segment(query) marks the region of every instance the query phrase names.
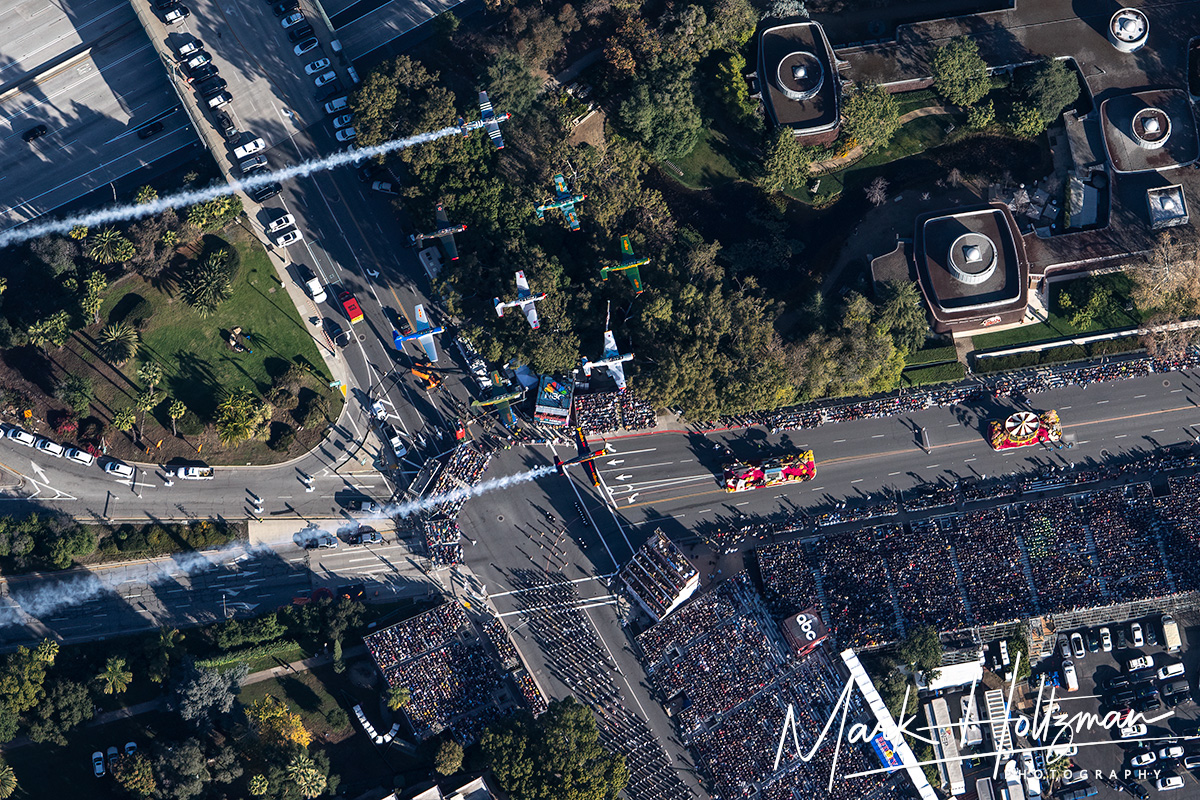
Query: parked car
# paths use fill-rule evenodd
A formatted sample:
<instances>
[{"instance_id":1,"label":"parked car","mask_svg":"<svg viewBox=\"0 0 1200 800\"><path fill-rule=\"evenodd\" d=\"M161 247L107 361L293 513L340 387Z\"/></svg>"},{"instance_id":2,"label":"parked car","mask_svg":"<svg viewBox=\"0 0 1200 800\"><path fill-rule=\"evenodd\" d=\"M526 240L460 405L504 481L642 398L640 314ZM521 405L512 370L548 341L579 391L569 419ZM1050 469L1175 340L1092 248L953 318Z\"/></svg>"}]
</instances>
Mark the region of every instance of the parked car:
<instances>
[{"instance_id":1,"label":"parked car","mask_svg":"<svg viewBox=\"0 0 1200 800\"><path fill-rule=\"evenodd\" d=\"M348 104L348 100L346 96L340 96L327 102L324 107L327 114L335 114L347 108Z\"/></svg>"},{"instance_id":2,"label":"parked car","mask_svg":"<svg viewBox=\"0 0 1200 800\"><path fill-rule=\"evenodd\" d=\"M226 140L235 143L240 136L239 132L231 117L224 111L217 111L215 115L218 126Z\"/></svg>"},{"instance_id":3,"label":"parked car","mask_svg":"<svg viewBox=\"0 0 1200 800\"><path fill-rule=\"evenodd\" d=\"M349 337L340 325L335 320L330 317L324 317L324 323L327 334L332 342L339 347L345 347L349 342Z\"/></svg>"},{"instance_id":4,"label":"parked car","mask_svg":"<svg viewBox=\"0 0 1200 800\"><path fill-rule=\"evenodd\" d=\"M1058 637L1058 643L1060 652L1063 659L1071 658L1071 647L1069 638L1064 635Z\"/></svg>"},{"instance_id":5,"label":"parked car","mask_svg":"<svg viewBox=\"0 0 1200 800\"><path fill-rule=\"evenodd\" d=\"M364 497L355 497L347 500L345 505L350 510L374 514L380 511L379 504Z\"/></svg>"},{"instance_id":6,"label":"parked car","mask_svg":"<svg viewBox=\"0 0 1200 800\"><path fill-rule=\"evenodd\" d=\"M258 170L263 169L267 166L267 160L265 156L261 155L257 155L239 162L239 168L244 175Z\"/></svg>"},{"instance_id":7,"label":"parked car","mask_svg":"<svg viewBox=\"0 0 1200 800\"><path fill-rule=\"evenodd\" d=\"M265 142L260 136L234 149L234 156L239 159L243 159L248 157L253 154L265 149Z\"/></svg>"},{"instance_id":8,"label":"parked car","mask_svg":"<svg viewBox=\"0 0 1200 800\"><path fill-rule=\"evenodd\" d=\"M1132 708L1143 713L1156 710L1162 707L1162 703L1158 696L1154 695L1135 700L1132 704Z\"/></svg>"},{"instance_id":9,"label":"parked car","mask_svg":"<svg viewBox=\"0 0 1200 800\"><path fill-rule=\"evenodd\" d=\"M1106 690L1112 690L1127 687L1131 685L1131 680L1126 674L1117 674L1104 682L1103 687Z\"/></svg>"},{"instance_id":10,"label":"parked car","mask_svg":"<svg viewBox=\"0 0 1200 800\"><path fill-rule=\"evenodd\" d=\"M256 202L262 202L281 193L283 186L279 183L274 183L266 186L259 187L249 192L251 198Z\"/></svg>"},{"instance_id":11,"label":"parked car","mask_svg":"<svg viewBox=\"0 0 1200 800\"><path fill-rule=\"evenodd\" d=\"M306 21L302 12L296 11L281 19L281 24L283 28L287 29Z\"/></svg>"},{"instance_id":12,"label":"parked car","mask_svg":"<svg viewBox=\"0 0 1200 800\"><path fill-rule=\"evenodd\" d=\"M305 549L336 549L338 545L336 537L326 532L322 531L315 535L304 540L304 545Z\"/></svg>"},{"instance_id":13,"label":"parked car","mask_svg":"<svg viewBox=\"0 0 1200 800\"><path fill-rule=\"evenodd\" d=\"M39 439L36 445L36 449L47 455L57 458L61 458L65 453L65 446L43 437Z\"/></svg>"},{"instance_id":14,"label":"parked car","mask_svg":"<svg viewBox=\"0 0 1200 800\"><path fill-rule=\"evenodd\" d=\"M211 59L208 53L201 49L185 62L185 65L194 79L196 75L193 71L211 63Z\"/></svg>"},{"instance_id":15,"label":"parked car","mask_svg":"<svg viewBox=\"0 0 1200 800\"><path fill-rule=\"evenodd\" d=\"M215 109L227 104L232 101L232 95L227 91L223 91L218 94L208 99L207 104L211 109Z\"/></svg>"},{"instance_id":16,"label":"parked car","mask_svg":"<svg viewBox=\"0 0 1200 800\"><path fill-rule=\"evenodd\" d=\"M379 532L370 526L362 526L347 535L347 543L354 546L374 544L383 544L383 537Z\"/></svg>"},{"instance_id":17,"label":"parked car","mask_svg":"<svg viewBox=\"0 0 1200 800\"><path fill-rule=\"evenodd\" d=\"M268 233L275 233L280 231L295 224L295 219L292 214L284 213L265 226Z\"/></svg>"},{"instance_id":18,"label":"parked car","mask_svg":"<svg viewBox=\"0 0 1200 800\"><path fill-rule=\"evenodd\" d=\"M1062 668L1063 678L1066 685L1067 691L1077 691L1079 687L1076 670L1072 661L1065 659L1062 663Z\"/></svg>"},{"instance_id":19,"label":"parked car","mask_svg":"<svg viewBox=\"0 0 1200 800\"><path fill-rule=\"evenodd\" d=\"M1182 777L1173 775L1166 775L1158 779L1155 784L1156 790L1163 791L1176 790L1184 787L1184 781Z\"/></svg>"},{"instance_id":20,"label":"parked car","mask_svg":"<svg viewBox=\"0 0 1200 800\"><path fill-rule=\"evenodd\" d=\"M125 744L124 749L124 754L127 756L133 756L137 751L137 746L135 742L131 741Z\"/></svg>"},{"instance_id":21,"label":"parked car","mask_svg":"<svg viewBox=\"0 0 1200 800\"><path fill-rule=\"evenodd\" d=\"M304 235L297 229L292 229L279 234L275 239L276 246L281 247L289 246L302 240Z\"/></svg>"},{"instance_id":22,"label":"parked car","mask_svg":"<svg viewBox=\"0 0 1200 800\"><path fill-rule=\"evenodd\" d=\"M104 469L107 473L112 474L125 479L132 479L134 476L134 467L119 461L112 460L105 464Z\"/></svg>"},{"instance_id":23,"label":"parked car","mask_svg":"<svg viewBox=\"0 0 1200 800\"><path fill-rule=\"evenodd\" d=\"M1103 652L1111 652L1113 649L1113 642L1109 628L1106 626L1100 628L1099 632L1101 644L1101 648Z\"/></svg>"},{"instance_id":24,"label":"parked car","mask_svg":"<svg viewBox=\"0 0 1200 800\"><path fill-rule=\"evenodd\" d=\"M1187 769L1191 770L1200 769L1200 755L1192 755L1184 757L1183 766Z\"/></svg>"},{"instance_id":25,"label":"parked car","mask_svg":"<svg viewBox=\"0 0 1200 800\"><path fill-rule=\"evenodd\" d=\"M75 463L85 466L91 466L95 461L95 457L90 453L74 448L69 448L65 454L66 459Z\"/></svg>"},{"instance_id":26,"label":"parked car","mask_svg":"<svg viewBox=\"0 0 1200 800\"><path fill-rule=\"evenodd\" d=\"M1100 638L1098 632L1092 629L1088 629L1085 636L1087 643L1088 651L1092 653L1096 653L1100 651Z\"/></svg>"},{"instance_id":27,"label":"parked car","mask_svg":"<svg viewBox=\"0 0 1200 800\"><path fill-rule=\"evenodd\" d=\"M1170 745L1160 749L1158 752L1158 757L1163 760L1176 759L1181 759L1184 755L1184 747L1177 745Z\"/></svg>"},{"instance_id":28,"label":"parked car","mask_svg":"<svg viewBox=\"0 0 1200 800\"><path fill-rule=\"evenodd\" d=\"M97 751L92 754L92 760L93 770L95 777L102 777L105 773L105 768L104 753Z\"/></svg>"},{"instance_id":29,"label":"parked car","mask_svg":"<svg viewBox=\"0 0 1200 800\"><path fill-rule=\"evenodd\" d=\"M1144 647L1145 643L1141 624L1138 622L1133 622L1130 626L1130 638L1133 647L1138 648Z\"/></svg>"},{"instance_id":30,"label":"parked car","mask_svg":"<svg viewBox=\"0 0 1200 800\"><path fill-rule=\"evenodd\" d=\"M1078 632L1073 632L1070 637L1072 650L1076 659L1084 659L1086 652L1082 635Z\"/></svg>"},{"instance_id":31,"label":"parked car","mask_svg":"<svg viewBox=\"0 0 1200 800\"><path fill-rule=\"evenodd\" d=\"M321 72L329 67L331 62L328 58L321 58L306 65L305 70L306 74L313 75Z\"/></svg>"},{"instance_id":32,"label":"parked car","mask_svg":"<svg viewBox=\"0 0 1200 800\"><path fill-rule=\"evenodd\" d=\"M1142 737L1146 735L1148 729L1145 723L1138 723L1131 726L1124 726L1119 729L1118 734L1120 739L1132 739Z\"/></svg>"},{"instance_id":33,"label":"parked car","mask_svg":"<svg viewBox=\"0 0 1200 800\"><path fill-rule=\"evenodd\" d=\"M357 137L357 133L355 127L345 127L347 128L342 128L336 131L336 137L339 141L348 142L353 140Z\"/></svg>"},{"instance_id":34,"label":"parked car","mask_svg":"<svg viewBox=\"0 0 1200 800\"><path fill-rule=\"evenodd\" d=\"M192 40L185 43L177 49L177 55L181 58L188 56L199 51L203 46L200 40L193 38ZM172 4L175 0L171 0Z\"/></svg>"},{"instance_id":35,"label":"parked car","mask_svg":"<svg viewBox=\"0 0 1200 800\"><path fill-rule=\"evenodd\" d=\"M1153 656L1145 655L1147 656L1138 656L1131 658L1127 661L1127 670L1131 672L1151 667L1154 665Z\"/></svg>"},{"instance_id":36,"label":"parked car","mask_svg":"<svg viewBox=\"0 0 1200 800\"><path fill-rule=\"evenodd\" d=\"M35 447L38 439L34 435L18 427L14 426L9 428L6 435L9 440L27 447Z\"/></svg>"},{"instance_id":37,"label":"parked car","mask_svg":"<svg viewBox=\"0 0 1200 800\"><path fill-rule=\"evenodd\" d=\"M344 310L349 321L353 325L363 319L363 313L360 306L352 293L344 291L339 296L339 300Z\"/></svg>"},{"instance_id":38,"label":"parked car","mask_svg":"<svg viewBox=\"0 0 1200 800\"><path fill-rule=\"evenodd\" d=\"M315 304L323 303L327 298L326 292L319 278L305 265L297 263L296 267L307 292Z\"/></svg>"},{"instance_id":39,"label":"parked car","mask_svg":"<svg viewBox=\"0 0 1200 800\"><path fill-rule=\"evenodd\" d=\"M32 142L48 133L48 128L45 124L40 124L25 131L22 135L23 141L26 143L32 143Z\"/></svg>"},{"instance_id":40,"label":"parked car","mask_svg":"<svg viewBox=\"0 0 1200 800\"><path fill-rule=\"evenodd\" d=\"M213 96L227 88L228 84L225 80L217 75L215 75L197 84L197 90L201 97L207 98Z\"/></svg>"},{"instance_id":41,"label":"parked car","mask_svg":"<svg viewBox=\"0 0 1200 800\"><path fill-rule=\"evenodd\" d=\"M108 767L111 770L115 769L116 763L120 755L118 748L114 746L109 746L106 751L107 755Z\"/></svg>"},{"instance_id":42,"label":"parked car","mask_svg":"<svg viewBox=\"0 0 1200 800\"><path fill-rule=\"evenodd\" d=\"M333 122L334 128L341 128L350 125L353 119L353 114L345 114L334 118Z\"/></svg>"},{"instance_id":43,"label":"parked car","mask_svg":"<svg viewBox=\"0 0 1200 800\"><path fill-rule=\"evenodd\" d=\"M1165 681L1173 678L1182 677L1185 673L1185 669L1183 663L1176 663L1163 666L1157 671L1157 678L1161 681Z\"/></svg>"},{"instance_id":44,"label":"parked car","mask_svg":"<svg viewBox=\"0 0 1200 800\"><path fill-rule=\"evenodd\" d=\"M277 17L282 17L298 10L298 0L285 0L277 3L272 7L273 14Z\"/></svg>"},{"instance_id":45,"label":"parked car","mask_svg":"<svg viewBox=\"0 0 1200 800\"><path fill-rule=\"evenodd\" d=\"M1145 626L1145 637L1147 645L1152 647L1158 645L1158 637L1155 624L1151 619Z\"/></svg>"},{"instance_id":46,"label":"parked car","mask_svg":"<svg viewBox=\"0 0 1200 800\"><path fill-rule=\"evenodd\" d=\"M1117 638L1117 649L1127 649L1127 639L1126 632L1123 626L1118 627Z\"/></svg>"},{"instance_id":47,"label":"parked car","mask_svg":"<svg viewBox=\"0 0 1200 800\"><path fill-rule=\"evenodd\" d=\"M294 50L295 55L300 56L310 51L319 45L319 41L314 37L312 37L300 42L295 45Z\"/></svg>"},{"instance_id":48,"label":"parked car","mask_svg":"<svg viewBox=\"0 0 1200 800\"><path fill-rule=\"evenodd\" d=\"M314 81L317 88L321 87L337 79L336 71L330 70L317 77Z\"/></svg>"},{"instance_id":49,"label":"parked car","mask_svg":"<svg viewBox=\"0 0 1200 800\"><path fill-rule=\"evenodd\" d=\"M372 183L372 189L379 192L390 195L396 195L397 193L394 187L390 182L382 181L376 181ZM1069 657L1070 653L1068 648L1064 657Z\"/></svg>"},{"instance_id":50,"label":"parked car","mask_svg":"<svg viewBox=\"0 0 1200 800\"><path fill-rule=\"evenodd\" d=\"M165 13L163 18L165 23L174 24L182 21L190 16L190 12L185 6L179 5L169 10Z\"/></svg>"},{"instance_id":51,"label":"parked car","mask_svg":"<svg viewBox=\"0 0 1200 800\"><path fill-rule=\"evenodd\" d=\"M288 37L290 42L297 43L312 36L314 30L310 24L306 22L295 26L288 30Z\"/></svg>"},{"instance_id":52,"label":"parked car","mask_svg":"<svg viewBox=\"0 0 1200 800\"><path fill-rule=\"evenodd\" d=\"M1154 752L1149 750L1145 750L1133 756L1130 761L1131 765L1137 767L1147 766L1155 762L1157 758Z\"/></svg>"},{"instance_id":53,"label":"parked car","mask_svg":"<svg viewBox=\"0 0 1200 800\"><path fill-rule=\"evenodd\" d=\"M1080 787L1069 789L1058 794L1059 800L1084 800L1087 798L1096 796L1099 792L1095 787L1088 785ZM1040 795L1035 796L1040 797Z\"/></svg>"},{"instance_id":54,"label":"parked car","mask_svg":"<svg viewBox=\"0 0 1200 800\"><path fill-rule=\"evenodd\" d=\"M361 81L356 70L352 64L347 67L347 72L352 81L353 84L357 85Z\"/></svg>"}]
</instances>

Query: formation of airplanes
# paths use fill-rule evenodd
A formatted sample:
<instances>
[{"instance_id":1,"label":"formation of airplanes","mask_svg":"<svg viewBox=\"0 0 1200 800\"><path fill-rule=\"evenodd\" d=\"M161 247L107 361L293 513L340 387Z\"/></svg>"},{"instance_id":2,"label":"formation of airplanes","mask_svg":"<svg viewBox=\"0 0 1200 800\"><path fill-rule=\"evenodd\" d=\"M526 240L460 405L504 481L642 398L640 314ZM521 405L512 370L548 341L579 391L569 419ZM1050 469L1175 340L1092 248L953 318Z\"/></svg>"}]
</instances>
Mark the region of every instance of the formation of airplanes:
<instances>
[{"instance_id":1,"label":"formation of airplanes","mask_svg":"<svg viewBox=\"0 0 1200 800\"><path fill-rule=\"evenodd\" d=\"M503 318L506 308L519 307L524 313L531 328L535 330L540 327L535 303L546 298L547 294L543 292L534 294L530 290L528 282L523 271L517 271L516 276L516 282L518 290L517 299L512 301L502 301L499 297L493 299L494 307L498 316Z\"/></svg>"},{"instance_id":2,"label":"formation of airplanes","mask_svg":"<svg viewBox=\"0 0 1200 800\"><path fill-rule=\"evenodd\" d=\"M584 201L588 197L584 194L570 192L564 175L560 173L554 176L555 198L537 206L535 212L539 220L544 219L545 212L549 210L561 210L571 230L576 231L580 229L580 225L578 215L575 209L575 205Z\"/></svg>"}]
</instances>

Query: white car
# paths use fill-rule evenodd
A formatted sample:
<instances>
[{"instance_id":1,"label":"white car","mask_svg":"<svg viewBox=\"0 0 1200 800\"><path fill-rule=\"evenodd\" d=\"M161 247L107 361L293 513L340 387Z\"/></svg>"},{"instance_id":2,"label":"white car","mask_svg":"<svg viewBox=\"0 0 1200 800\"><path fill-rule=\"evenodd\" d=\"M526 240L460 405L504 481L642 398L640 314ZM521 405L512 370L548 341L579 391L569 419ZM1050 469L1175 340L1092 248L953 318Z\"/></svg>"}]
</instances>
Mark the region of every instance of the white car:
<instances>
[{"instance_id":1,"label":"white car","mask_svg":"<svg viewBox=\"0 0 1200 800\"><path fill-rule=\"evenodd\" d=\"M390 182L382 181L376 181L372 183L371 189L385 194L394 195L398 194Z\"/></svg>"},{"instance_id":2,"label":"white car","mask_svg":"<svg viewBox=\"0 0 1200 800\"><path fill-rule=\"evenodd\" d=\"M1158 670L1157 676L1160 681L1166 681L1170 679L1185 675L1185 666L1181 663L1177 663L1164 666Z\"/></svg>"},{"instance_id":3,"label":"white car","mask_svg":"<svg viewBox=\"0 0 1200 800\"><path fill-rule=\"evenodd\" d=\"M302 234L298 229L293 229L278 235L275 239L276 245L282 247L289 246L304 239Z\"/></svg>"},{"instance_id":4,"label":"white car","mask_svg":"<svg viewBox=\"0 0 1200 800\"><path fill-rule=\"evenodd\" d=\"M335 114L342 111L348 107L348 99L345 95L326 102L324 107L327 114Z\"/></svg>"},{"instance_id":5,"label":"white car","mask_svg":"<svg viewBox=\"0 0 1200 800\"><path fill-rule=\"evenodd\" d=\"M169 24L180 22L190 16L189 10L183 6L176 6L165 13L164 17L164 21Z\"/></svg>"},{"instance_id":6,"label":"white car","mask_svg":"<svg viewBox=\"0 0 1200 800\"><path fill-rule=\"evenodd\" d=\"M1121 727L1118 732L1120 739L1128 739L1139 738L1145 736L1148 730L1147 725L1143 723L1139 723L1135 725L1126 727Z\"/></svg>"},{"instance_id":7,"label":"white car","mask_svg":"<svg viewBox=\"0 0 1200 800\"><path fill-rule=\"evenodd\" d=\"M97 777L103 777L105 773L104 753L97 751L92 754L92 760L94 775Z\"/></svg>"},{"instance_id":8,"label":"white car","mask_svg":"<svg viewBox=\"0 0 1200 800\"><path fill-rule=\"evenodd\" d=\"M1130 672L1141 669L1152 667L1154 663L1152 656L1142 656L1129 659L1127 663L1127 670Z\"/></svg>"},{"instance_id":9,"label":"white car","mask_svg":"<svg viewBox=\"0 0 1200 800\"><path fill-rule=\"evenodd\" d=\"M27 447L34 447L38 439L34 435L18 427L12 427L7 431L7 436L10 440Z\"/></svg>"},{"instance_id":10,"label":"white car","mask_svg":"<svg viewBox=\"0 0 1200 800\"><path fill-rule=\"evenodd\" d=\"M335 129L345 127L351 124L353 118L353 114L345 114L334 118L333 123Z\"/></svg>"},{"instance_id":11,"label":"white car","mask_svg":"<svg viewBox=\"0 0 1200 800\"><path fill-rule=\"evenodd\" d=\"M1184 753L1184 747L1177 745L1171 745L1161 748L1158 752L1158 757L1161 759L1178 759L1183 757Z\"/></svg>"},{"instance_id":12,"label":"white car","mask_svg":"<svg viewBox=\"0 0 1200 800\"><path fill-rule=\"evenodd\" d=\"M302 12L296 12L285 17L281 21L281 26L286 29L303 22L305 18Z\"/></svg>"},{"instance_id":13,"label":"white car","mask_svg":"<svg viewBox=\"0 0 1200 800\"><path fill-rule=\"evenodd\" d=\"M295 220L292 214L286 214L274 220L267 226L266 230L270 233L275 233L295 224Z\"/></svg>"},{"instance_id":14,"label":"white car","mask_svg":"<svg viewBox=\"0 0 1200 800\"><path fill-rule=\"evenodd\" d=\"M132 479L134 475L134 467L119 461L111 461L104 466L104 470L110 474L116 475L123 478Z\"/></svg>"},{"instance_id":15,"label":"white car","mask_svg":"<svg viewBox=\"0 0 1200 800\"><path fill-rule=\"evenodd\" d=\"M85 466L91 466L95 461L95 457L89 453L75 448L68 448L64 456L70 461Z\"/></svg>"},{"instance_id":16,"label":"white car","mask_svg":"<svg viewBox=\"0 0 1200 800\"><path fill-rule=\"evenodd\" d=\"M1135 622L1130 625L1131 639L1133 646L1139 648L1143 647L1145 643L1142 626L1139 622Z\"/></svg>"},{"instance_id":17,"label":"white car","mask_svg":"<svg viewBox=\"0 0 1200 800\"><path fill-rule=\"evenodd\" d=\"M311 37L297 44L294 48L295 55L300 56L310 51L319 45L319 40L315 37Z\"/></svg>"},{"instance_id":18,"label":"white car","mask_svg":"<svg viewBox=\"0 0 1200 800\"><path fill-rule=\"evenodd\" d=\"M1113 648L1113 643L1110 631L1108 627L1100 627L1099 632L1101 643L1102 652L1111 652Z\"/></svg>"},{"instance_id":19,"label":"white car","mask_svg":"<svg viewBox=\"0 0 1200 800\"><path fill-rule=\"evenodd\" d=\"M1071 645L1076 659L1083 659L1086 654L1083 638L1079 632L1071 633Z\"/></svg>"},{"instance_id":20,"label":"white car","mask_svg":"<svg viewBox=\"0 0 1200 800\"><path fill-rule=\"evenodd\" d=\"M36 445L36 449L46 454L60 459L65 453L66 448L62 445L45 438L40 438Z\"/></svg>"},{"instance_id":21,"label":"white car","mask_svg":"<svg viewBox=\"0 0 1200 800\"><path fill-rule=\"evenodd\" d=\"M261 138L255 138L255 139L234 149L234 154L237 159L244 159L255 153L259 152L265 148L265 141Z\"/></svg>"},{"instance_id":22,"label":"white car","mask_svg":"<svg viewBox=\"0 0 1200 800\"><path fill-rule=\"evenodd\" d=\"M339 141L346 142L354 140L357 135L356 129L352 127L346 127L336 131L336 137Z\"/></svg>"},{"instance_id":23,"label":"white car","mask_svg":"<svg viewBox=\"0 0 1200 800\"><path fill-rule=\"evenodd\" d=\"M335 71L329 70L315 79L314 83L317 87L321 87L335 80L337 76Z\"/></svg>"},{"instance_id":24,"label":"white car","mask_svg":"<svg viewBox=\"0 0 1200 800\"><path fill-rule=\"evenodd\" d=\"M1147 751L1134 756L1131 760L1131 765L1138 767L1146 766L1153 763L1157 760L1153 751Z\"/></svg>"},{"instance_id":25,"label":"white car","mask_svg":"<svg viewBox=\"0 0 1200 800\"><path fill-rule=\"evenodd\" d=\"M306 74L313 75L318 73L328 68L331 62L328 58L321 58L306 65L305 70Z\"/></svg>"},{"instance_id":26,"label":"white car","mask_svg":"<svg viewBox=\"0 0 1200 800\"><path fill-rule=\"evenodd\" d=\"M1179 789L1184 786L1184 782L1183 778L1179 776L1169 775L1158 779L1155 785L1157 790L1164 791Z\"/></svg>"}]
</instances>

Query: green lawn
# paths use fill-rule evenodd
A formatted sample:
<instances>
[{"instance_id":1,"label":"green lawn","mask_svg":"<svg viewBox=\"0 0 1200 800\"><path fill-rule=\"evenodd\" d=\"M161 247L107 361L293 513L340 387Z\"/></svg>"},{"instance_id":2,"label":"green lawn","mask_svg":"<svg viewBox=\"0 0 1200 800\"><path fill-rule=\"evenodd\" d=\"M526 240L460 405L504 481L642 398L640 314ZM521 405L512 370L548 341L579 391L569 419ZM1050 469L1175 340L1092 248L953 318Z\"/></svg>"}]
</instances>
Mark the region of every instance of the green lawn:
<instances>
[{"instance_id":1,"label":"green lawn","mask_svg":"<svg viewBox=\"0 0 1200 800\"><path fill-rule=\"evenodd\" d=\"M284 701L300 715L306 728L318 739L327 733L344 733L344 731L331 731L325 716L339 704L315 672L308 671L243 686L238 700L246 707L270 694Z\"/></svg>"},{"instance_id":2,"label":"green lawn","mask_svg":"<svg viewBox=\"0 0 1200 800\"><path fill-rule=\"evenodd\" d=\"M965 365L959 362L955 362L910 368L903 371L901 378L904 386L916 386L955 381L959 381L965 378Z\"/></svg>"},{"instance_id":3,"label":"green lawn","mask_svg":"<svg viewBox=\"0 0 1200 800\"><path fill-rule=\"evenodd\" d=\"M1124 306L1129 295L1131 284L1130 279L1122 273L1113 273L1100 276L1083 278L1071 281L1052 284L1051 311L1048 321L1004 331L973 336L972 341L976 351L1003 348L1068 337L1084 333L1090 333L1131 327L1140 324L1145 318L1137 309L1129 311ZM1079 327L1072 324L1068 314L1062 314L1061 299L1063 292L1084 290L1094 283L1111 290L1114 300L1105 313L1096 316L1090 325Z\"/></svg>"},{"instance_id":4,"label":"green lawn","mask_svg":"<svg viewBox=\"0 0 1200 800\"><path fill-rule=\"evenodd\" d=\"M754 174L755 165L749 154L738 144L729 140L722 132L708 128L702 130L698 144L689 156L671 161L684 173L682 177L668 166L663 164L663 170L677 180L692 189L705 189L739 180L747 179Z\"/></svg>"},{"instance_id":5,"label":"green lawn","mask_svg":"<svg viewBox=\"0 0 1200 800\"><path fill-rule=\"evenodd\" d=\"M110 292L100 313L105 319L128 293L136 293L150 302L155 310L143 333L137 363L152 359L162 365L166 373L164 389L171 397L178 398L203 419L210 418L221 393L240 386L261 394L270 389L272 376L280 375L291 363L312 367L326 384L331 379L314 342L286 292L260 243L235 226L224 237L241 255L241 265L232 287L232 295L209 319L203 319L177 295L175 285L153 285L135 277L121 282ZM233 327L241 327L253 352L235 353L226 342ZM124 370L127 375L136 375L136 365L130 363Z\"/></svg>"},{"instance_id":6,"label":"green lawn","mask_svg":"<svg viewBox=\"0 0 1200 800\"><path fill-rule=\"evenodd\" d=\"M911 366L949 361L954 361L957 357L957 352L955 346L951 345L920 349L906 359L906 366Z\"/></svg>"}]
</instances>

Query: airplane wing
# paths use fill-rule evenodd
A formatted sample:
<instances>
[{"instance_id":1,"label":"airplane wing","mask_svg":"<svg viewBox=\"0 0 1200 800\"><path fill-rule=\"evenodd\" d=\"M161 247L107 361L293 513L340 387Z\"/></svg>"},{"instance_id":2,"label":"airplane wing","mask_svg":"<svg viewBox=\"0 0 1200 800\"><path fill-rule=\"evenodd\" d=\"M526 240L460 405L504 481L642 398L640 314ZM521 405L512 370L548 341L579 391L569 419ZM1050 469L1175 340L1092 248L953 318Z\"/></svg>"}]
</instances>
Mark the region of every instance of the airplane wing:
<instances>
[{"instance_id":1,"label":"airplane wing","mask_svg":"<svg viewBox=\"0 0 1200 800\"><path fill-rule=\"evenodd\" d=\"M577 212L575 210L574 202L563 206L563 212L567 219L571 230L575 231L580 229L580 224Z\"/></svg>"},{"instance_id":2,"label":"airplane wing","mask_svg":"<svg viewBox=\"0 0 1200 800\"><path fill-rule=\"evenodd\" d=\"M642 293L643 289L640 277L640 268L635 266L624 270L626 276L630 282L636 295Z\"/></svg>"},{"instance_id":3,"label":"airplane wing","mask_svg":"<svg viewBox=\"0 0 1200 800\"><path fill-rule=\"evenodd\" d=\"M459 259L453 233L449 233L438 237L451 261ZM445 229L451 226L443 205L439 203L436 212L436 218L440 229Z\"/></svg>"},{"instance_id":4,"label":"airplane wing","mask_svg":"<svg viewBox=\"0 0 1200 800\"><path fill-rule=\"evenodd\" d=\"M524 312L528 322L532 329L539 329L540 325L537 312L536 305L532 300L521 304L522 309Z\"/></svg>"},{"instance_id":5,"label":"airplane wing","mask_svg":"<svg viewBox=\"0 0 1200 800\"><path fill-rule=\"evenodd\" d=\"M632 260L634 256L629 235L621 235L621 251L623 260Z\"/></svg>"},{"instance_id":6,"label":"airplane wing","mask_svg":"<svg viewBox=\"0 0 1200 800\"><path fill-rule=\"evenodd\" d=\"M603 359L617 358L620 354L615 342L615 337L611 330L607 330L604 334L604 344Z\"/></svg>"},{"instance_id":7,"label":"airplane wing","mask_svg":"<svg viewBox=\"0 0 1200 800\"><path fill-rule=\"evenodd\" d=\"M558 173L554 178L555 189L558 199L563 199L569 195L564 175Z\"/></svg>"},{"instance_id":8,"label":"airplane wing","mask_svg":"<svg viewBox=\"0 0 1200 800\"><path fill-rule=\"evenodd\" d=\"M489 136L497 149L502 149L504 145L501 134L499 125L495 118L495 114L486 92L479 92L479 101L482 119L486 124L486 128Z\"/></svg>"},{"instance_id":9,"label":"airplane wing","mask_svg":"<svg viewBox=\"0 0 1200 800\"><path fill-rule=\"evenodd\" d=\"M432 326L429 321L423 305L418 304L415 308L416 326L417 332L421 334L418 339L430 362L438 362L438 355L432 333Z\"/></svg>"},{"instance_id":10,"label":"airplane wing","mask_svg":"<svg viewBox=\"0 0 1200 800\"><path fill-rule=\"evenodd\" d=\"M529 297L531 294L526 276L523 271L518 271L516 274L516 282L518 290L518 299L523 299Z\"/></svg>"}]
</instances>

